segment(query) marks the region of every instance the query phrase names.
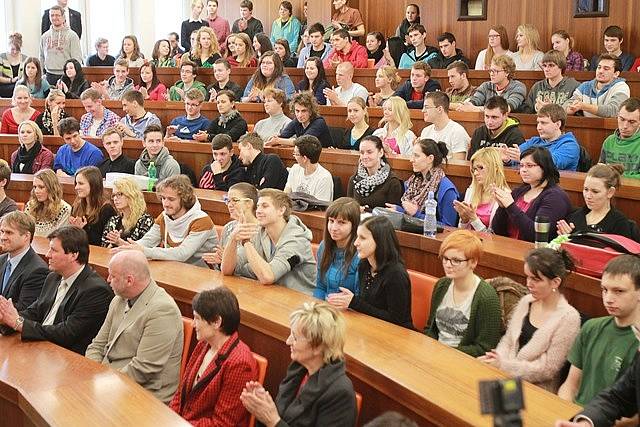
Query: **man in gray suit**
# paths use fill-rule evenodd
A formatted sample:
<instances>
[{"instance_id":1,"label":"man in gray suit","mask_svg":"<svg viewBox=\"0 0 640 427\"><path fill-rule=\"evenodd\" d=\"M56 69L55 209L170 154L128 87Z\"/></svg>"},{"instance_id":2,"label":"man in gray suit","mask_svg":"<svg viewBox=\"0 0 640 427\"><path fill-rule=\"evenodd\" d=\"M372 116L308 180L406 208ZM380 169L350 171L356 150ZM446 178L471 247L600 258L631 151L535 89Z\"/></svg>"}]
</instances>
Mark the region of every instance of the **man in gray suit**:
<instances>
[{"instance_id":1,"label":"man in gray suit","mask_svg":"<svg viewBox=\"0 0 640 427\"><path fill-rule=\"evenodd\" d=\"M116 253L110 261L108 280L116 296L112 301L105 321L97 335L87 349L86 357L125 373L163 402L169 402L173 396L179 383L179 375L183 345L183 329L180 311L172 297L151 278L146 256L142 252L134 251Z\"/></svg>"},{"instance_id":2,"label":"man in gray suit","mask_svg":"<svg viewBox=\"0 0 640 427\"><path fill-rule=\"evenodd\" d=\"M49 272L46 264L35 252L30 246L35 230L35 221L28 215L19 211L14 211L4 215L0 220L0 245L4 253L0 258L0 295L6 299L11 300L18 311L24 310L37 299L41 291L45 278ZM9 327L0 324L0 333L6 334L14 331Z\"/></svg>"}]
</instances>

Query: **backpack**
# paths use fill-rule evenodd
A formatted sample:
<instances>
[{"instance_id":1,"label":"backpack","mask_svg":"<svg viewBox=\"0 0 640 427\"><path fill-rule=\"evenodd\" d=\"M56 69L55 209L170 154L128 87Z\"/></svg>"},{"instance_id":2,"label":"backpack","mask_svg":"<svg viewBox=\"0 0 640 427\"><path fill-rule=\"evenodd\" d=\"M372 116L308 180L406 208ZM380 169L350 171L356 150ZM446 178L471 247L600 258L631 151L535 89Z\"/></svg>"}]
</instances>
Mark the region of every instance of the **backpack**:
<instances>
[{"instance_id":1,"label":"backpack","mask_svg":"<svg viewBox=\"0 0 640 427\"><path fill-rule=\"evenodd\" d=\"M607 263L612 259L623 254L627 254L640 255L640 243L620 235L589 232L577 232L569 236L569 241L561 244L562 249L565 249L572 257L575 261L576 265L576 272L598 278L602 277L602 273Z\"/></svg>"},{"instance_id":2,"label":"backpack","mask_svg":"<svg viewBox=\"0 0 640 427\"><path fill-rule=\"evenodd\" d=\"M577 168L577 172L588 172L592 165L592 160L589 154L586 150L583 145L579 144L579 158Z\"/></svg>"},{"instance_id":3,"label":"backpack","mask_svg":"<svg viewBox=\"0 0 640 427\"><path fill-rule=\"evenodd\" d=\"M529 293L528 288L508 277L501 276L486 280L497 292L500 302L502 316L502 334L505 333L511 314L522 297Z\"/></svg>"}]
</instances>

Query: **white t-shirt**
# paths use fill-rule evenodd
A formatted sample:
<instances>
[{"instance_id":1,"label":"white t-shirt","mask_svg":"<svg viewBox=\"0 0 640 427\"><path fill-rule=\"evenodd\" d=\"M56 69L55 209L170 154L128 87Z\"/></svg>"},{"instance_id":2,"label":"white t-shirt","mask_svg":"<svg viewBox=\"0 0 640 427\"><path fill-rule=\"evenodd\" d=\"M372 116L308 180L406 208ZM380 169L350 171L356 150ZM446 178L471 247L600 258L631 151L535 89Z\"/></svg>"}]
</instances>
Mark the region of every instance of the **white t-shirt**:
<instances>
[{"instance_id":1,"label":"white t-shirt","mask_svg":"<svg viewBox=\"0 0 640 427\"><path fill-rule=\"evenodd\" d=\"M290 188L292 192L302 192L310 195L320 200L331 202L333 199L333 179L331 173L319 164L315 172L310 175L305 175L304 170L300 165L295 164L290 168L287 182L285 188Z\"/></svg>"},{"instance_id":2,"label":"white t-shirt","mask_svg":"<svg viewBox=\"0 0 640 427\"><path fill-rule=\"evenodd\" d=\"M450 285L441 303L436 311L435 321L439 332L438 337L438 341L451 347L458 347L462 339L466 332L470 319L470 314L472 301L480 281L478 278L474 289L465 300L459 304L455 304L453 297L454 284Z\"/></svg>"},{"instance_id":3,"label":"white t-shirt","mask_svg":"<svg viewBox=\"0 0 640 427\"><path fill-rule=\"evenodd\" d=\"M434 140L436 142L445 142L449 151L447 158L451 160L453 153L466 152L469 146L471 138L464 127L458 123L450 119L446 126L440 131L436 130L433 124L428 126L423 129L420 135L420 139L424 139L426 138Z\"/></svg>"},{"instance_id":4,"label":"white t-shirt","mask_svg":"<svg viewBox=\"0 0 640 427\"><path fill-rule=\"evenodd\" d=\"M475 67L476 70L485 70L485 64L484 64L487 51L487 49L483 49L483 50L479 52L476 62ZM505 53L509 56L513 57L514 53L510 51L508 51Z\"/></svg>"},{"instance_id":5,"label":"white t-shirt","mask_svg":"<svg viewBox=\"0 0 640 427\"><path fill-rule=\"evenodd\" d=\"M88 136L96 137L97 136L97 132L99 127L102 122L102 120L99 120L96 119L92 120L92 123L88 130Z\"/></svg>"},{"instance_id":6,"label":"white t-shirt","mask_svg":"<svg viewBox=\"0 0 640 427\"><path fill-rule=\"evenodd\" d=\"M357 96L362 98L366 102L368 98L369 94L368 90L360 84L354 82L351 87L347 91L343 91L341 87L336 87L335 90L339 97L342 102L346 105L352 98ZM327 105L331 105L330 99L327 99Z\"/></svg>"}]
</instances>

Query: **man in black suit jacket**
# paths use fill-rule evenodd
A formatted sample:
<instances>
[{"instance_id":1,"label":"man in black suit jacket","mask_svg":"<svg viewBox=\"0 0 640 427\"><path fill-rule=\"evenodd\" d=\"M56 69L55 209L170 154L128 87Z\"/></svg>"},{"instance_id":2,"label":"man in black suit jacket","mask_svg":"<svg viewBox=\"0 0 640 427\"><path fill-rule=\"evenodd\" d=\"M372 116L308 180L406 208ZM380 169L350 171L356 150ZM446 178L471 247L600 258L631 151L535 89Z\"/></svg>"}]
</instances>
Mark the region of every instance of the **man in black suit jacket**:
<instances>
[{"instance_id":1,"label":"man in black suit jacket","mask_svg":"<svg viewBox=\"0 0 640 427\"><path fill-rule=\"evenodd\" d=\"M40 293L45 279L49 271L46 264L35 252L30 246L35 230L35 221L28 215L19 211L13 211L0 219L0 245L4 254L0 256L0 295L8 300L10 299L18 311L24 310L36 300ZM10 333L12 329L0 324L0 334Z\"/></svg>"},{"instance_id":2,"label":"man in black suit jacket","mask_svg":"<svg viewBox=\"0 0 640 427\"><path fill-rule=\"evenodd\" d=\"M67 7L68 0L57 0L57 4L65 10L64 16L67 16L66 12L68 9L69 15L68 17L69 21L67 24L78 36L78 38L81 38L82 30L81 13L77 11ZM41 29L41 35L48 31L51 25L49 14L49 8L44 13L42 18Z\"/></svg>"},{"instance_id":3,"label":"man in black suit jacket","mask_svg":"<svg viewBox=\"0 0 640 427\"><path fill-rule=\"evenodd\" d=\"M63 226L49 234L49 250L47 254L51 273L46 277L42 291L38 299L23 311L18 312L11 302L0 296L0 322L22 333L22 340L47 340L83 355L87 347L97 333L105 319L113 293L107 283L88 265L89 245L85 231L75 226Z\"/></svg>"}]
</instances>

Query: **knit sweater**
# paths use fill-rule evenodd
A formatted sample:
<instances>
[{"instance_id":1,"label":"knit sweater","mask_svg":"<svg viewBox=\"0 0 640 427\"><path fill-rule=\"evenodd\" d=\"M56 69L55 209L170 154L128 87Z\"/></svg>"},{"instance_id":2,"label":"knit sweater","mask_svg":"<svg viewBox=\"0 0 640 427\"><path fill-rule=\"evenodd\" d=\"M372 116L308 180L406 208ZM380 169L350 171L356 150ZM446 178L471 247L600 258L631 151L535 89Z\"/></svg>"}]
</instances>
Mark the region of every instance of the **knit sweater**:
<instances>
[{"instance_id":1,"label":"knit sweater","mask_svg":"<svg viewBox=\"0 0 640 427\"><path fill-rule=\"evenodd\" d=\"M482 83L476 90L476 92L466 101L476 106L483 106L491 97L500 96L506 100L511 112L517 112L523 106L527 90L525 85L521 82L517 80L510 80L509 83L504 90L499 94L496 88L496 85L490 81Z\"/></svg>"},{"instance_id":2,"label":"knit sweater","mask_svg":"<svg viewBox=\"0 0 640 427\"><path fill-rule=\"evenodd\" d=\"M624 78L617 78L605 85L601 88L597 90L597 81L594 79L580 84L569 101L569 104L578 101L588 104L597 105L597 111L595 115L587 112L583 112L585 117L614 117L618 114L621 104L630 97L630 89Z\"/></svg>"}]
</instances>

